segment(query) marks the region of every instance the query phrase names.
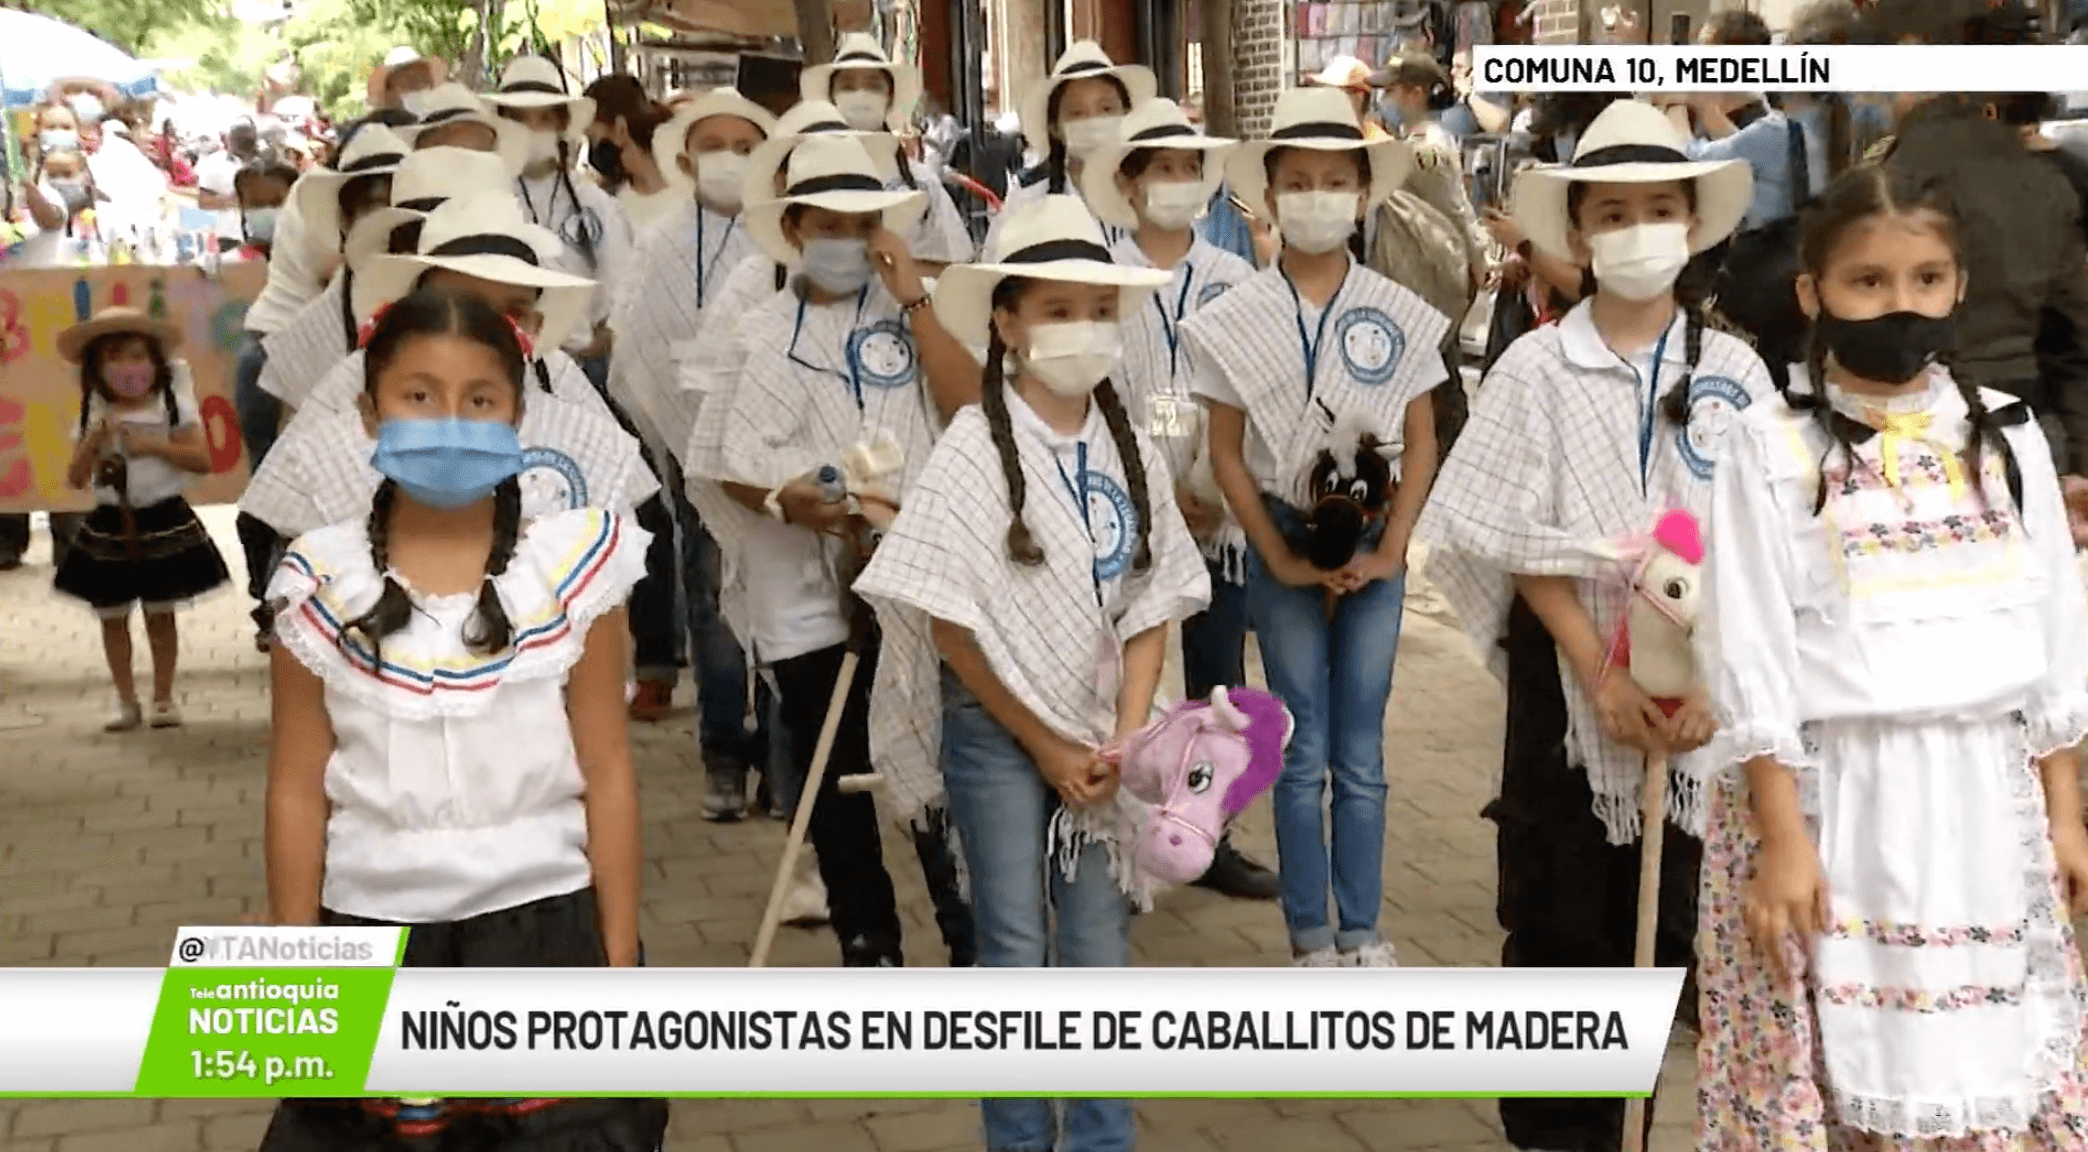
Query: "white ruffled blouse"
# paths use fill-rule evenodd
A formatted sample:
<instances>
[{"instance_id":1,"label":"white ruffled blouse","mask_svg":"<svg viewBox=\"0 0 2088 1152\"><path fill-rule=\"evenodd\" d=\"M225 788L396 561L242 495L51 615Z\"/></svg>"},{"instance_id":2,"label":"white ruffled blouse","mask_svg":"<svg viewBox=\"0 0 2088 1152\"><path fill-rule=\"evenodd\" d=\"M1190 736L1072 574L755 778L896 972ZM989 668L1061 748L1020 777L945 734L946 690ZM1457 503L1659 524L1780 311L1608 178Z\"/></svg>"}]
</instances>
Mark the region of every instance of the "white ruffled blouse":
<instances>
[{"instance_id":1,"label":"white ruffled blouse","mask_svg":"<svg viewBox=\"0 0 2088 1152\"><path fill-rule=\"evenodd\" d=\"M279 642L322 682L336 743L324 775L329 804L322 905L339 913L411 924L453 921L579 890L591 883L581 771L569 725L563 688L594 620L622 604L643 572L648 533L622 517L593 508L545 516L524 526L507 571L492 579L514 629L511 646L490 656L466 648L478 593L428 597L409 591L415 607L407 625L375 646L346 627L375 605L383 586L361 520L308 532L290 546L269 587Z\"/></svg>"}]
</instances>

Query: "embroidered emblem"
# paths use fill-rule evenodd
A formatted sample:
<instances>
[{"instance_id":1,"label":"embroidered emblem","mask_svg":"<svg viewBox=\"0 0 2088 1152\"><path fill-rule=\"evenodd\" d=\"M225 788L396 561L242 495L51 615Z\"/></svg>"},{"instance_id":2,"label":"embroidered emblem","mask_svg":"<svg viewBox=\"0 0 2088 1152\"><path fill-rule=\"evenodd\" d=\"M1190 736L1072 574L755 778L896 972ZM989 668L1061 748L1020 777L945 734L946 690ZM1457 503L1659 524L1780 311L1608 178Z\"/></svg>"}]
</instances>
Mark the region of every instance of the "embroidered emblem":
<instances>
[{"instance_id":1,"label":"embroidered emblem","mask_svg":"<svg viewBox=\"0 0 2088 1152\"><path fill-rule=\"evenodd\" d=\"M1334 333L1348 372L1358 383L1368 386L1381 386L1390 381L1404 353L1405 337L1399 326L1382 312L1374 308L1363 306L1351 310L1339 319Z\"/></svg>"},{"instance_id":2,"label":"embroidered emblem","mask_svg":"<svg viewBox=\"0 0 2088 1152\"><path fill-rule=\"evenodd\" d=\"M1234 286L1230 283L1207 283L1198 294L1198 307L1201 308L1210 304L1222 296Z\"/></svg>"},{"instance_id":3,"label":"embroidered emblem","mask_svg":"<svg viewBox=\"0 0 2088 1152\"><path fill-rule=\"evenodd\" d=\"M1751 398L1743 387L1733 379L1717 376L1698 376L1690 382L1688 400L1689 424L1677 432L1677 449L1683 461L1698 480L1710 480L1729 429L1751 402Z\"/></svg>"},{"instance_id":4,"label":"embroidered emblem","mask_svg":"<svg viewBox=\"0 0 2088 1152\"><path fill-rule=\"evenodd\" d=\"M882 388L892 388L911 382L916 376L916 353L910 337L899 320L894 319L879 322L856 331L849 338L847 353L852 370L862 384Z\"/></svg>"},{"instance_id":5,"label":"embroidered emblem","mask_svg":"<svg viewBox=\"0 0 2088 1152\"><path fill-rule=\"evenodd\" d=\"M525 449L522 455L522 470L518 479L522 492L525 513L534 516L589 507L587 484L581 469L570 456L554 448L539 446Z\"/></svg>"},{"instance_id":6,"label":"embroidered emblem","mask_svg":"<svg viewBox=\"0 0 2088 1152\"><path fill-rule=\"evenodd\" d=\"M560 230L561 239L566 243L575 247L591 247L600 245L606 233L605 228L598 213L593 208L583 208L566 218Z\"/></svg>"},{"instance_id":7,"label":"embroidered emblem","mask_svg":"<svg viewBox=\"0 0 2088 1152\"><path fill-rule=\"evenodd\" d=\"M1094 546L1094 575L1099 582L1116 579L1128 570L1133 552L1138 523L1136 510L1128 494L1112 477L1097 471L1086 473L1085 493L1086 509Z\"/></svg>"}]
</instances>

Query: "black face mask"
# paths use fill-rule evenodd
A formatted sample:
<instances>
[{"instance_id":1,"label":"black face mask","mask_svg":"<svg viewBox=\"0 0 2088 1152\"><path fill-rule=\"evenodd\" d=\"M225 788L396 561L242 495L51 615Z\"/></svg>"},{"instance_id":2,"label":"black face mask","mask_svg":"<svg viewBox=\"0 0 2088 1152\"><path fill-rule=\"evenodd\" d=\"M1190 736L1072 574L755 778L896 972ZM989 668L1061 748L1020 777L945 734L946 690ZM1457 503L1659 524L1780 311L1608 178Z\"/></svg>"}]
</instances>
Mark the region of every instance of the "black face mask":
<instances>
[{"instance_id":1,"label":"black face mask","mask_svg":"<svg viewBox=\"0 0 2088 1152\"><path fill-rule=\"evenodd\" d=\"M625 177L621 156L620 148L611 141L604 139L589 145L588 160L590 166L605 179L614 182L621 182Z\"/></svg>"},{"instance_id":2,"label":"black face mask","mask_svg":"<svg viewBox=\"0 0 2088 1152\"><path fill-rule=\"evenodd\" d=\"M1954 317L1933 317L1910 311L1895 312L1862 321L1843 320L1824 311L1814 320L1819 334L1836 361L1850 372L1879 383L1909 382L1957 345Z\"/></svg>"}]
</instances>

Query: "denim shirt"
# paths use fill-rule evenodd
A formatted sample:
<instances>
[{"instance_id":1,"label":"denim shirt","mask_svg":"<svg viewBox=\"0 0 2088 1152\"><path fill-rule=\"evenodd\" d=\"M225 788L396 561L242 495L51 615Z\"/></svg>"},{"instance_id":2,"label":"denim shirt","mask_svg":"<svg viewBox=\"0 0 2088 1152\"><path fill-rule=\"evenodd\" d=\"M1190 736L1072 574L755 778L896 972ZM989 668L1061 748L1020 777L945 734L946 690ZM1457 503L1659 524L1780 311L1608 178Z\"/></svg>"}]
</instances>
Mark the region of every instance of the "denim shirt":
<instances>
[{"instance_id":1,"label":"denim shirt","mask_svg":"<svg viewBox=\"0 0 2088 1152\"><path fill-rule=\"evenodd\" d=\"M1214 196L1205 217L1196 225L1202 239L1218 248L1238 256L1254 266L1259 267L1254 248L1252 232L1246 219L1231 201L1228 189L1222 186Z\"/></svg>"},{"instance_id":2,"label":"denim shirt","mask_svg":"<svg viewBox=\"0 0 2088 1152\"><path fill-rule=\"evenodd\" d=\"M1738 159L1747 163L1753 174L1753 198L1743 222L1743 229L1756 229L1795 213L1797 201L1793 194L1795 177L1790 168L1789 120L1783 111L1771 109L1723 139L1694 139L1688 148L1691 159L1717 161ZM1810 175L1816 188L1826 169L1820 166Z\"/></svg>"}]
</instances>

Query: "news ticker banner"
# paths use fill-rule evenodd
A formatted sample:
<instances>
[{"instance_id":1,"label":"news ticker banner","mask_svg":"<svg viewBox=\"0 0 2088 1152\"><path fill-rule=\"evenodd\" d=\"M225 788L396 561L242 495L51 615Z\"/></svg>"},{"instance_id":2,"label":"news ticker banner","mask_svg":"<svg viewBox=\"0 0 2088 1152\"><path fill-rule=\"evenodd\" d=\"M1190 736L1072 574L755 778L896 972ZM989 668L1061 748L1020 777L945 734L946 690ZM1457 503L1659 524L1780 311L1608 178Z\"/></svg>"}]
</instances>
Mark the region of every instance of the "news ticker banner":
<instances>
[{"instance_id":1,"label":"news ticker banner","mask_svg":"<svg viewBox=\"0 0 2088 1152\"><path fill-rule=\"evenodd\" d=\"M987 1097L991 1096L1254 1097L1642 1096L1650 1094L1668 1042L1683 973L1665 969L476 969L400 967L406 932L393 928L184 928L167 969L0 969L0 1095L37 1097L674 1096Z\"/></svg>"},{"instance_id":2,"label":"news ticker banner","mask_svg":"<svg viewBox=\"0 0 2088 1152\"><path fill-rule=\"evenodd\" d=\"M1630 92L1643 94L1736 91L1833 91L1857 93L1932 92L2075 92L2088 85L2088 45L1861 45L1813 47L1703 47L1687 45L1513 46L1475 46L1472 83L1478 92Z\"/></svg>"}]
</instances>

